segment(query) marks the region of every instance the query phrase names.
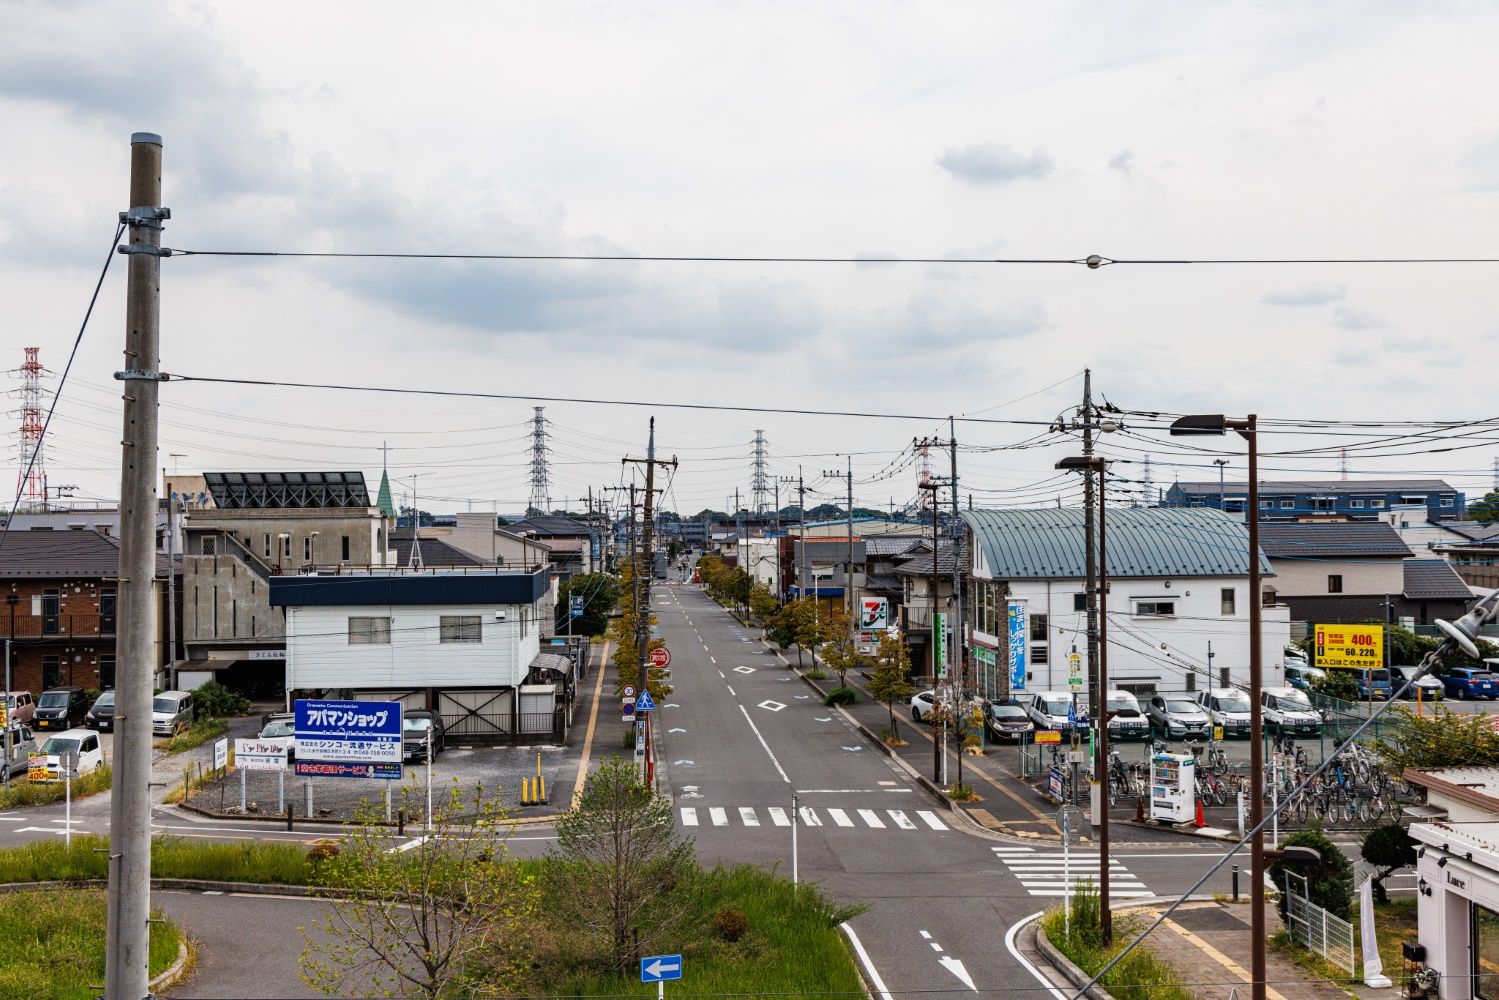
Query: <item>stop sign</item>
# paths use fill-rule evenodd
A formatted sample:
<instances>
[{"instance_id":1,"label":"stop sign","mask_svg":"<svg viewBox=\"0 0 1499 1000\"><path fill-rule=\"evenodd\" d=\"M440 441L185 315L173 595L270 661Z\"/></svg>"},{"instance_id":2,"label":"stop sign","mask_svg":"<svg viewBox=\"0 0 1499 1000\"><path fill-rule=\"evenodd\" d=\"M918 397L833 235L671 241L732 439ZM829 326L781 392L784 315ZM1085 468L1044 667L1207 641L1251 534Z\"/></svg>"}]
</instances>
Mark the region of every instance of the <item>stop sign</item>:
<instances>
[{"instance_id":1,"label":"stop sign","mask_svg":"<svg viewBox=\"0 0 1499 1000\"><path fill-rule=\"evenodd\" d=\"M669 650L664 647L658 647L650 651L649 656L649 663L653 666L659 668L664 668L669 665L671 658Z\"/></svg>"}]
</instances>

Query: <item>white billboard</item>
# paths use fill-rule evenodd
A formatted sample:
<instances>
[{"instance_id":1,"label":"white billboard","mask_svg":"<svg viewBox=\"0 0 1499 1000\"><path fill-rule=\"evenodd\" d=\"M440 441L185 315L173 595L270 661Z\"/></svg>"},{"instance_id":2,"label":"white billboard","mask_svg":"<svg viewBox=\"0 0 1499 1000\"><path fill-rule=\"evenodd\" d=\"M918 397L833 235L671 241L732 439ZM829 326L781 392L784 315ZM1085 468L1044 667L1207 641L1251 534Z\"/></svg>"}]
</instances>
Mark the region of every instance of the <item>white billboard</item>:
<instances>
[{"instance_id":1,"label":"white billboard","mask_svg":"<svg viewBox=\"0 0 1499 1000\"><path fill-rule=\"evenodd\" d=\"M238 768L244 770L265 770L278 771L287 769L288 740L251 738L235 740L235 763Z\"/></svg>"}]
</instances>

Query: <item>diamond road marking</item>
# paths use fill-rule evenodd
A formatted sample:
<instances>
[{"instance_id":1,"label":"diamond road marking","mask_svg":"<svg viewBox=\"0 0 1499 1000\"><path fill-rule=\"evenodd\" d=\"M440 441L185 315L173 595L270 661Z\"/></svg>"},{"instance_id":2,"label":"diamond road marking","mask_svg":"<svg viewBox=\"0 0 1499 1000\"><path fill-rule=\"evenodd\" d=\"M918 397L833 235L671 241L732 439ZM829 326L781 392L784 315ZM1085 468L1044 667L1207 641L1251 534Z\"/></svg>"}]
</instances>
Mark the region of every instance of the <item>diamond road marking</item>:
<instances>
[{"instance_id":1,"label":"diamond road marking","mask_svg":"<svg viewBox=\"0 0 1499 1000\"><path fill-rule=\"evenodd\" d=\"M779 712L788 706L772 700L767 700L756 706L773 712Z\"/></svg>"},{"instance_id":2,"label":"diamond road marking","mask_svg":"<svg viewBox=\"0 0 1499 1000\"><path fill-rule=\"evenodd\" d=\"M750 674L755 672L755 668L746 666L739 666L733 668L734 671L742 674Z\"/></svg>"}]
</instances>

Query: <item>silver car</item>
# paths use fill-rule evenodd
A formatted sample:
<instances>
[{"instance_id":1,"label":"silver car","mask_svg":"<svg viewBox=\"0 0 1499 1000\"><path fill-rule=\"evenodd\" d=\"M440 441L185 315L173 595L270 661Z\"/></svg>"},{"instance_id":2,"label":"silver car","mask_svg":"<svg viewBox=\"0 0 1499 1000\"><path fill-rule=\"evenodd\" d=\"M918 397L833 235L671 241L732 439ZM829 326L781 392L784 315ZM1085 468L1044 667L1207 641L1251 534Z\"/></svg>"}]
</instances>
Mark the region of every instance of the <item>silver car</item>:
<instances>
[{"instance_id":1,"label":"silver car","mask_svg":"<svg viewBox=\"0 0 1499 1000\"><path fill-rule=\"evenodd\" d=\"M1211 735L1212 725L1210 718L1199 705L1185 695L1158 695L1151 697L1147 714L1153 726L1173 738L1200 737L1205 738Z\"/></svg>"}]
</instances>

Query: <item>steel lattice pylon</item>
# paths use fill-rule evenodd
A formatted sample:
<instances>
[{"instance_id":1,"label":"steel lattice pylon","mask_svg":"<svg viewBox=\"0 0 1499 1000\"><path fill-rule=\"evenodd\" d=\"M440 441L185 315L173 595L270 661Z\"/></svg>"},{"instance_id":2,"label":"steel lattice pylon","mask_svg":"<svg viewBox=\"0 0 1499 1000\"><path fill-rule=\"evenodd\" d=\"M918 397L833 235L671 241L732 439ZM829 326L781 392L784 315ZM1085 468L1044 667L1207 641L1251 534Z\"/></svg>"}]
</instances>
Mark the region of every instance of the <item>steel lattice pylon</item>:
<instances>
[{"instance_id":1,"label":"steel lattice pylon","mask_svg":"<svg viewBox=\"0 0 1499 1000\"><path fill-rule=\"evenodd\" d=\"M43 429L43 397L42 378L47 374L39 359L39 347L25 347L25 362L11 374L21 379L21 388L12 392L21 398L18 456L19 462L17 488L20 509L44 509L48 498Z\"/></svg>"},{"instance_id":2,"label":"steel lattice pylon","mask_svg":"<svg viewBox=\"0 0 1499 1000\"><path fill-rule=\"evenodd\" d=\"M533 408L531 455L531 488L528 513L551 513L547 467L546 420L544 416L544 407L538 406Z\"/></svg>"},{"instance_id":3,"label":"steel lattice pylon","mask_svg":"<svg viewBox=\"0 0 1499 1000\"><path fill-rule=\"evenodd\" d=\"M756 429L753 443L751 493L751 505L756 515L762 515L766 513L770 498L771 484L767 469L766 443L763 430Z\"/></svg>"}]
</instances>

